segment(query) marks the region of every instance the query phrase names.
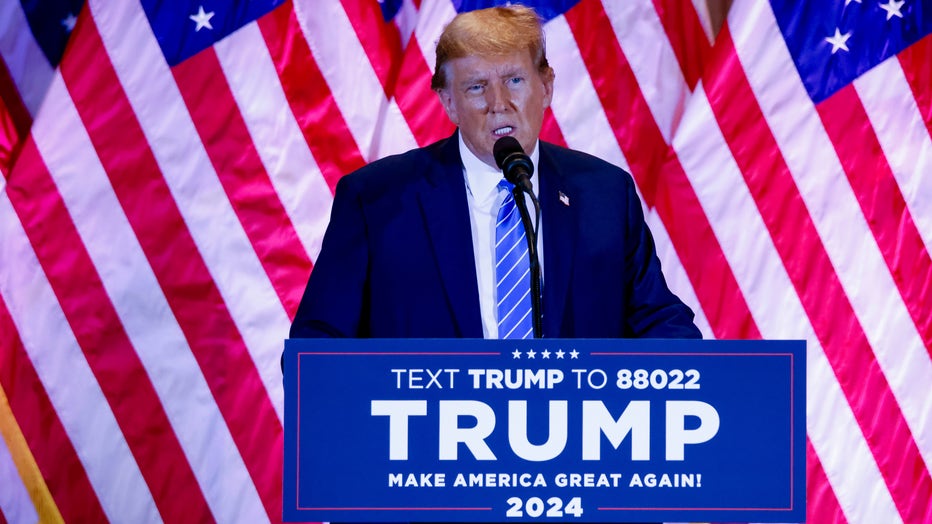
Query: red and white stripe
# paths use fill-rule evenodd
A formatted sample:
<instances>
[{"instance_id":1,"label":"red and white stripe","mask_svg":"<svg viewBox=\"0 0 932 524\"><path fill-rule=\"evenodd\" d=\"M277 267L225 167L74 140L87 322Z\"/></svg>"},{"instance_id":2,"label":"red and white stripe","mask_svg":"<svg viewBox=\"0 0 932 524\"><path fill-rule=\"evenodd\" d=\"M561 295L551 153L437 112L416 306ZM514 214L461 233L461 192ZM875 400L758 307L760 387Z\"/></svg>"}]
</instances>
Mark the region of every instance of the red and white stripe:
<instances>
[{"instance_id":1,"label":"red and white stripe","mask_svg":"<svg viewBox=\"0 0 932 524\"><path fill-rule=\"evenodd\" d=\"M846 177L843 166L873 132L869 125L849 126L848 137L833 133L825 112L856 111L857 106L834 107L843 92L814 108L802 86L768 5L734 5L727 26L716 43L716 62L704 75L709 104L731 154L735 159L767 230L756 233L769 235L815 334L809 339L811 362L817 341L821 346L870 451L880 475L872 484L867 477L852 476L849 448L839 446L837 439L824 439L813 428L825 418L814 414L819 388L834 387L832 381L815 383L810 372L810 438L832 484L857 484L855 489L834 489L845 512L859 521L863 512L854 510L864 499L881 501L891 496L893 504L881 520L923 521L930 518L928 501L932 497L928 464L927 425L930 400L927 385L932 379L929 355L912 319L883 258L883 235L901 234L899 226L883 229L882 223L870 228L857 198L883 197L883 193L870 194ZM909 145L917 154L928 150L927 143L915 142ZM801 336L799 332L782 330L765 336ZM872 162L885 162L883 154L877 150ZM747 257L749 252L739 250L736 256ZM884 506L880 503L870 505L874 511ZM888 184L882 191L897 192Z\"/></svg>"},{"instance_id":2,"label":"red and white stripe","mask_svg":"<svg viewBox=\"0 0 932 524\"><path fill-rule=\"evenodd\" d=\"M283 390L278 356L318 251L338 178L374 159L444 138L452 129L429 86L436 39L456 12L450 0L406 0L393 23L385 23L375 1L289 2L172 69L166 64L140 5L89 0L58 72L46 67L17 1L0 5L0 154L6 185L0 181L0 386L52 498L64 521L279 521ZM670 286L695 310L702 333L717 338L802 338L808 340L808 509L812 522L923 522L932 520L932 418L932 304L932 180L932 36L880 65L817 107L806 95L767 3L734 2L725 28L712 42L710 14L703 0L583 1L544 27L557 85L543 134L554 141L595 154L629 170L635 178ZM5 488L0 510L7 520L43 513L30 504L0 445L0 475Z\"/></svg>"},{"instance_id":3,"label":"red and white stripe","mask_svg":"<svg viewBox=\"0 0 932 524\"><path fill-rule=\"evenodd\" d=\"M154 273L115 192L111 189L104 168L93 154L94 148L83 129L78 113L67 94L56 91L65 88L60 81L53 84L48 104L57 106L54 119L41 117L33 128L37 144L85 246L132 344L155 388L195 475L217 520L233 522L238 514L261 520L262 513L254 489L242 493L240 486L252 488L239 454L202 374ZM63 142L54 129L67 130L78 134ZM101 189L94 193L86 191L87 184ZM152 324L159 325L158 331L151 329ZM81 173L75 172L76 166L81 166ZM178 389L179 381L186 386Z\"/></svg>"},{"instance_id":4,"label":"red and white stripe","mask_svg":"<svg viewBox=\"0 0 932 524\"><path fill-rule=\"evenodd\" d=\"M104 513L110 520L159 521L159 513L117 420L72 330L44 268L33 249L23 223L37 223L34 217L21 218L10 197L15 194L9 185L0 200L0 226L5 240L0 256L4 268L16 268L15 272L8 269L3 272L2 298L8 309L18 337L22 342L20 348L12 347L7 339L4 345L5 361L11 360L11 351L22 350L15 360L27 375L35 374L49 402L41 402L44 410L30 413L17 409L19 400L9 393L14 414L22 425L36 424L30 418L51 417L58 418L74 449L34 450L34 455L39 453L58 455L76 453L81 466L76 488L82 488L81 477L86 475L94 498L98 499ZM65 514L78 503L66 496L56 497L56 502ZM45 204L61 216L61 201Z\"/></svg>"},{"instance_id":5,"label":"red and white stripe","mask_svg":"<svg viewBox=\"0 0 932 524\"><path fill-rule=\"evenodd\" d=\"M256 150L287 216L279 219L290 221L301 244L287 246L293 249L303 248L311 260L316 259L329 216L332 195L293 115L285 111L280 118L270 120L267 116L289 106L270 54L258 25L250 24L216 45L215 50L221 67Z\"/></svg>"}]
</instances>

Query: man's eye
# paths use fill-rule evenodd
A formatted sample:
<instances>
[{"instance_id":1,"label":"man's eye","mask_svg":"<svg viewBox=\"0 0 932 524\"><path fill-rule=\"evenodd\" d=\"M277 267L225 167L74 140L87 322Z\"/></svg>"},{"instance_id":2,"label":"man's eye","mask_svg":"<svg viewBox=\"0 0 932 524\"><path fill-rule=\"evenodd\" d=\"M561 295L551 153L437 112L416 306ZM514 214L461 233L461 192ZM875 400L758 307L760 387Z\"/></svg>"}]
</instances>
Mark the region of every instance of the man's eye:
<instances>
[{"instance_id":1,"label":"man's eye","mask_svg":"<svg viewBox=\"0 0 932 524\"><path fill-rule=\"evenodd\" d=\"M524 81L523 77L513 77L508 80L509 84L513 85L517 85L523 82Z\"/></svg>"},{"instance_id":2,"label":"man's eye","mask_svg":"<svg viewBox=\"0 0 932 524\"><path fill-rule=\"evenodd\" d=\"M484 88L485 87L481 84L473 84L475 85L470 85L467 89L467 93L477 94L482 92Z\"/></svg>"}]
</instances>

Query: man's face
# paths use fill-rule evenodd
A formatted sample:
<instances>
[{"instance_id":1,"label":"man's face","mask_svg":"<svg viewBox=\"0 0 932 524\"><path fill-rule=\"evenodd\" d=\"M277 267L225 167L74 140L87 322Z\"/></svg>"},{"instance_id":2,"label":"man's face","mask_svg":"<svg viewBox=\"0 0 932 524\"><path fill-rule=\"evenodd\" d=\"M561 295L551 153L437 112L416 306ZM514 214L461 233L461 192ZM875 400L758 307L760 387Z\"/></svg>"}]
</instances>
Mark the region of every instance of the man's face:
<instances>
[{"instance_id":1,"label":"man's face","mask_svg":"<svg viewBox=\"0 0 932 524\"><path fill-rule=\"evenodd\" d=\"M459 127L464 141L469 150L484 162L494 167L493 144L503 136L514 136L529 155L540 133L544 111L550 105L553 86L553 74L541 75L533 63L529 51L521 50L510 54L486 57L472 56L450 60L445 64L447 86L439 92L440 99L451 121Z\"/></svg>"}]
</instances>

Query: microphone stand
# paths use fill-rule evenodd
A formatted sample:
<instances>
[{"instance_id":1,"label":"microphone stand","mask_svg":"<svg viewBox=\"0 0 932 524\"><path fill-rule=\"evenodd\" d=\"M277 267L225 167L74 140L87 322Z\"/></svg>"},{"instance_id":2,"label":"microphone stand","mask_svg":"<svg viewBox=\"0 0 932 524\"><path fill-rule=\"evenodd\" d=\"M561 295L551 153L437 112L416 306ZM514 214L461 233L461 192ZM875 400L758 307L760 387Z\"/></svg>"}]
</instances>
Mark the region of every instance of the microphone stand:
<instances>
[{"instance_id":1,"label":"microphone stand","mask_svg":"<svg viewBox=\"0 0 932 524\"><path fill-rule=\"evenodd\" d=\"M534 338L542 338L542 308L541 275L537 243L537 226L540 222L540 208L538 200L532 191L527 191L535 207L536 223L532 223L523 194L523 190L519 185L515 185L512 190L512 194L519 211L525 229L528 248L531 284L532 316Z\"/></svg>"}]
</instances>

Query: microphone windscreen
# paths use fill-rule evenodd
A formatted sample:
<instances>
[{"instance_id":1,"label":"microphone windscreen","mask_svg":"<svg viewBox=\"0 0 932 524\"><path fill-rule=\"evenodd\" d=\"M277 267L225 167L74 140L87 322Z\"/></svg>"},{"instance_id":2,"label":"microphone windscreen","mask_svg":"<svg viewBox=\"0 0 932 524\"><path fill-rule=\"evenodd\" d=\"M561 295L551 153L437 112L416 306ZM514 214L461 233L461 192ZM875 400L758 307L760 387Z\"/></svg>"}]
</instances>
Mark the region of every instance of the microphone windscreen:
<instances>
[{"instance_id":1,"label":"microphone windscreen","mask_svg":"<svg viewBox=\"0 0 932 524\"><path fill-rule=\"evenodd\" d=\"M511 155L515 153L525 154L518 140L511 136L504 136L496 141L493 147L493 156L497 165L500 169L504 169L504 161Z\"/></svg>"}]
</instances>

